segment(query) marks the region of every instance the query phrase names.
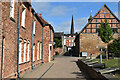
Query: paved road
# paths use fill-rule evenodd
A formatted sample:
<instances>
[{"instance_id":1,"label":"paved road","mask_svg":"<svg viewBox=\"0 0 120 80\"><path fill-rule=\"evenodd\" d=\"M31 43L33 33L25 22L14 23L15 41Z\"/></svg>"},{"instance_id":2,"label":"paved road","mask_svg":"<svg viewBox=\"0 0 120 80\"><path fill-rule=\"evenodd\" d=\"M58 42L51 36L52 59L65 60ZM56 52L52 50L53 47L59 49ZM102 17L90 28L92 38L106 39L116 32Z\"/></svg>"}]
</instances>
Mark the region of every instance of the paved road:
<instances>
[{"instance_id":1,"label":"paved road","mask_svg":"<svg viewBox=\"0 0 120 80\"><path fill-rule=\"evenodd\" d=\"M81 72L78 67L76 63L76 62L78 59L78 57L72 57L58 56L60 57L56 57L54 61L49 63L46 63L40 66L39 66L34 70L30 72L30 71L22 77L26 78L80 78L80 80L86 80L82 74L81 73Z\"/></svg>"}]
</instances>

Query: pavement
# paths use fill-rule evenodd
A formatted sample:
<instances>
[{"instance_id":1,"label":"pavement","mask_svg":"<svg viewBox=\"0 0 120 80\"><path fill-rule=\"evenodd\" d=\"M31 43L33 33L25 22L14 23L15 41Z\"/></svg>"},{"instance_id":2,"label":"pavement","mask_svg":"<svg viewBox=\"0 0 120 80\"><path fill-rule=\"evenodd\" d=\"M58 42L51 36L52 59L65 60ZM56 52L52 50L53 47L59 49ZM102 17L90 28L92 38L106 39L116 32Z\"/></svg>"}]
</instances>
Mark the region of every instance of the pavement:
<instances>
[{"instance_id":1,"label":"pavement","mask_svg":"<svg viewBox=\"0 0 120 80\"><path fill-rule=\"evenodd\" d=\"M27 72L23 75L21 76L24 78L77 78L81 80L86 80L84 76L82 74L76 63L76 62L78 59L78 57L73 57L63 56L59 56L54 59L56 60L46 63L45 63L36 67L36 68L33 69L35 70L31 70Z\"/></svg>"}]
</instances>

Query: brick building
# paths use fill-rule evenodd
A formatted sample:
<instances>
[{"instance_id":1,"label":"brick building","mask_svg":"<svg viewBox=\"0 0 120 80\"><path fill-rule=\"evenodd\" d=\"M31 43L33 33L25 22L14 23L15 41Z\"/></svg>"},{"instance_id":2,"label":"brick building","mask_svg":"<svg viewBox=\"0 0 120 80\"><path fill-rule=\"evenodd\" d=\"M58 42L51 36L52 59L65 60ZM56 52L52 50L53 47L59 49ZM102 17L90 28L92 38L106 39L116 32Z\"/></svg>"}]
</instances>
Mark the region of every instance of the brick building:
<instances>
[{"instance_id":1,"label":"brick building","mask_svg":"<svg viewBox=\"0 0 120 80\"><path fill-rule=\"evenodd\" d=\"M17 64L17 37L18 39L17 34L17 26L18 22L17 24L18 20L17 22L18 18L18 3L15 2L14 5L14 13L13 10L12 12L13 8L10 8L10 4L11 6L10 2L0 2L1 11L0 13L1 13L0 17L2 17L0 23L1 24L0 29L0 34L1 38L0 41L1 39L0 44L1 48L0 49L1 53L0 51L0 58L1 56L0 63L1 61L0 68L3 68L1 69L0 69L1 73L0 75L3 77L9 77L15 73L17 72L17 66L16 68Z\"/></svg>"},{"instance_id":2,"label":"brick building","mask_svg":"<svg viewBox=\"0 0 120 80\"><path fill-rule=\"evenodd\" d=\"M29 2L20 2L20 12L19 35L19 58L17 55L17 51L18 29L18 7L18 2L13 1L15 0L9 0L12 2L1 2L0 5L0 22L1 20L0 27L0 69L1 67L0 76L2 78L16 78L18 74L19 71L20 75L26 71L27 71L33 67L33 68L35 67L43 62L50 62L53 58L53 54L52 54L54 49L53 48L54 43L53 40L54 37L53 36L54 30L52 26L48 23L40 16L37 14L33 8L31 8L31 4L29 0ZM20 67L19 68L19 69L16 68ZM20 60L17 60L18 59ZM17 62L18 61L20 62Z\"/></svg>"},{"instance_id":3,"label":"brick building","mask_svg":"<svg viewBox=\"0 0 120 80\"><path fill-rule=\"evenodd\" d=\"M118 38L119 37L120 29L120 21L107 6L108 5L103 4L105 5L96 13L94 17L92 17L92 14L88 20L88 22L85 26L80 32L77 36L75 40L76 48L75 50L77 57L80 53L81 55L81 52L87 52L87 56L90 57L90 54L93 54L94 57L98 56L101 52L100 53L100 49L106 48L107 44L106 44L103 42L102 41L98 35L97 30L99 27L102 21L103 22L104 22L106 18L108 22L110 27L112 28L113 32L114 32L116 33L112 36L115 38Z\"/></svg>"},{"instance_id":4,"label":"brick building","mask_svg":"<svg viewBox=\"0 0 120 80\"><path fill-rule=\"evenodd\" d=\"M54 42L54 38L53 40L54 36L54 30L52 26L46 21L45 22L45 18L44 20L42 16L40 16L40 18L43 24L43 54L44 52L43 57L43 62L49 62L54 59L53 58L54 51L53 47L55 43Z\"/></svg>"}]
</instances>

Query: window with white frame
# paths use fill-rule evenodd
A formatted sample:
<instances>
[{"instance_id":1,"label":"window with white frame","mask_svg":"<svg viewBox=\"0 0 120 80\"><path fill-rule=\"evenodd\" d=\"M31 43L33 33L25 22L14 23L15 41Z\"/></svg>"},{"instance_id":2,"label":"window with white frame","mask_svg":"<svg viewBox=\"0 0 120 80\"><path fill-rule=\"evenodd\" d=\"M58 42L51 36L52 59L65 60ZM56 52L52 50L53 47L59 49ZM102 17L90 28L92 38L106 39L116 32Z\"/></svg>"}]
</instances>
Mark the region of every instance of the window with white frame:
<instances>
[{"instance_id":1,"label":"window with white frame","mask_svg":"<svg viewBox=\"0 0 120 80\"><path fill-rule=\"evenodd\" d=\"M35 33L35 29L36 21L34 21L33 32L34 35Z\"/></svg>"},{"instance_id":2,"label":"window with white frame","mask_svg":"<svg viewBox=\"0 0 120 80\"><path fill-rule=\"evenodd\" d=\"M24 27L25 27L25 18L26 8L24 4L22 6L22 15L21 26Z\"/></svg>"},{"instance_id":3,"label":"window with white frame","mask_svg":"<svg viewBox=\"0 0 120 80\"><path fill-rule=\"evenodd\" d=\"M35 44L33 47L33 61L35 61Z\"/></svg>"},{"instance_id":4,"label":"window with white frame","mask_svg":"<svg viewBox=\"0 0 120 80\"><path fill-rule=\"evenodd\" d=\"M70 42L69 45L70 46L71 46Z\"/></svg>"},{"instance_id":5,"label":"window with white frame","mask_svg":"<svg viewBox=\"0 0 120 80\"><path fill-rule=\"evenodd\" d=\"M67 41L67 47L68 45L68 39Z\"/></svg>"},{"instance_id":6,"label":"window with white frame","mask_svg":"<svg viewBox=\"0 0 120 80\"><path fill-rule=\"evenodd\" d=\"M42 59L42 53L41 55L42 49L42 43L40 43L40 59Z\"/></svg>"},{"instance_id":7,"label":"window with white frame","mask_svg":"<svg viewBox=\"0 0 120 80\"><path fill-rule=\"evenodd\" d=\"M71 42L71 40L68 41Z\"/></svg>"},{"instance_id":8,"label":"window with white frame","mask_svg":"<svg viewBox=\"0 0 120 80\"><path fill-rule=\"evenodd\" d=\"M39 60L39 41L37 44L37 60Z\"/></svg>"},{"instance_id":9,"label":"window with white frame","mask_svg":"<svg viewBox=\"0 0 120 80\"><path fill-rule=\"evenodd\" d=\"M10 17L14 18L14 0L10 0Z\"/></svg>"},{"instance_id":10,"label":"window with white frame","mask_svg":"<svg viewBox=\"0 0 120 80\"><path fill-rule=\"evenodd\" d=\"M23 58L23 62L26 62L26 40L24 40L24 49Z\"/></svg>"},{"instance_id":11,"label":"window with white frame","mask_svg":"<svg viewBox=\"0 0 120 80\"><path fill-rule=\"evenodd\" d=\"M19 64L22 63L21 54L22 56L22 39L20 39L19 42Z\"/></svg>"},{"instance_id":12,"label":"window with white frame","mask_svg":"<svg viewBox=\"0 0 120 80\"><path fill-rule=\"evenodd\" d=\"M29 61L29 49L30 41L28 41L27 48L27 61Z\"/></svg>"}]
</instances>

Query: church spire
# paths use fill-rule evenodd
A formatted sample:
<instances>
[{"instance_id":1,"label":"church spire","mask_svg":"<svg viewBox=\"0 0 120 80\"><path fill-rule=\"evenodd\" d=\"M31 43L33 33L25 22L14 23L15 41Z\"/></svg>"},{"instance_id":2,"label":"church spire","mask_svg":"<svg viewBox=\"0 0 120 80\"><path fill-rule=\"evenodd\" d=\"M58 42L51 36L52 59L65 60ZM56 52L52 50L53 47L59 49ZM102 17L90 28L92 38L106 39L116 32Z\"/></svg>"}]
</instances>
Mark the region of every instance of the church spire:
<instances>
[{"instance_id":1,"label":"church spire","mask_svg":"<svg viewBox=\"0 0 120 80\"><path fill-rule=\"evenodd\" d=\"M71 27L71 34L74 34L74 25L73 18L73 14L72 16Z\"/></svg>"}]
</instances>

